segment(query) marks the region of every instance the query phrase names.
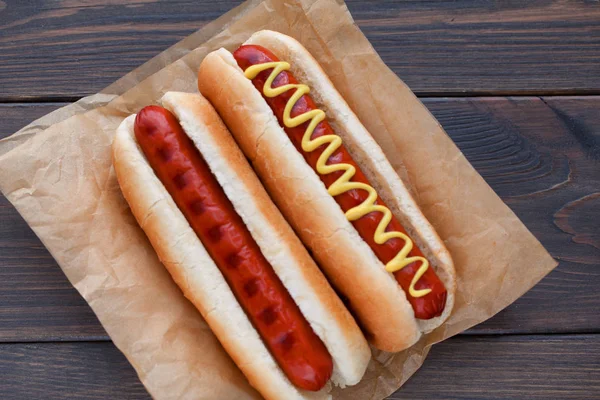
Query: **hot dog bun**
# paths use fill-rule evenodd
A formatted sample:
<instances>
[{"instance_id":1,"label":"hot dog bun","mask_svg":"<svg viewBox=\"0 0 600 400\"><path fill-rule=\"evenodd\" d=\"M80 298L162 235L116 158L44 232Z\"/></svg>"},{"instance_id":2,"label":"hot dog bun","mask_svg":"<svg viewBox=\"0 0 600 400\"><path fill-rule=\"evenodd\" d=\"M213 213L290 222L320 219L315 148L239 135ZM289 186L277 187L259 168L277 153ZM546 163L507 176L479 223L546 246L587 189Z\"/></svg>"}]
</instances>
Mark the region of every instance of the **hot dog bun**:
<instances>
[{"instance_id":1,"label":"hot dog bun","mask_svg":"<svg viewBox=\"0 0 600 400\"><path fill-rule=\"evenodd\" d=\"M422 333L432 331L448 318L454 304L455 274L451 257L443 243L414 200L378 145L340 95L317 62L301 44L291 37L271 31L259 31L244 44L255 44L267 48L279 58L290 63L292 73L311 88L310 96L326 114L329 122L378 193L424 253L449 292L442 316L427 320L417 320L404 292L367 244L357 233L317 175L295 148L260 93L244 75L230 52L224 49L210 53L201 64L199 72L199 89L217 109L275 201L341 295L350 299L349 305L375 346L385 351L400 351L417 342Z\"/></svg>"},{"instance_id":2,"label":"hot dog bun","mask_svg":"<svg viewBox=\"0 0 600 400\"><path fill-rule=\"evenodd\" d=\"M268 196L259 181L212 106L201 95L169 92L161 100L162 105L175 114L186 133L193 141L265 256L317 335L324 343L334 362L333 382L342 386L355 384L360 380L370 359L370 349L355 322ZM252 384L266 399L323 399L328 397L326 389L315 393L300 390L293 386L278 366L240 306L218 268L148 163L136 141L133 129L135 116L129 116L118 128L113 145L113 162L122 191L138 222L149 238L159 257L187 298L196 306L224 347Z\"/></svg>"}]
</instances>

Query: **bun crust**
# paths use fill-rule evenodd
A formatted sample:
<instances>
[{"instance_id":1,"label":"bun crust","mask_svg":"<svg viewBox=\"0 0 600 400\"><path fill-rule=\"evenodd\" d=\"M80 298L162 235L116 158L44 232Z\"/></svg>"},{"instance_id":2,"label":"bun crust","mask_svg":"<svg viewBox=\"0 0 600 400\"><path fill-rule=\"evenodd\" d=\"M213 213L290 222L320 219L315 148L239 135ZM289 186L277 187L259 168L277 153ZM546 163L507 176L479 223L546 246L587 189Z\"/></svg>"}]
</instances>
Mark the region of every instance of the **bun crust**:
<instances>
[{"instance_id":1,"label":"bun crust","mask_svg":"<svg viewBox=\"0 0 600 400\"><path fill-rule=\"evenodd\" d=\"M207 100L198 94L167 92L161 100L162 105L175 114L185 131L197 147L237 212L244 222L264 255L317 335L322 340L334 360L332 382L341 386L354 385L362 378L371 357L371 352L365 339L352 316L338 297L301 242L270 198L253 170L217 113Z\"/></svg>"},{"instance_id":2,"label":"bun crust","mask_svg":"<svg viewBox=\"0 0 600 400\"><path fill-rule=\"evenodd\" d=\"M350 315L268 197L227 130L210 104L198 94L168 93L160 101L177 116L186 132L198 147L207 162L261 249L315 331L324 342L334 360L334 376L340 384L352 384L360 380L370 358L370 352L364 338ZM154 173L136 142L133 130L135 116L129 116L118 129L113 144L113 161L121 189L138 222L149 238L159 257L187 298L196 306L231 357L255 388L267 399L328 399L329 386L316 393L299 390L290 383L273 358L237 301L219 270L181 212Z\"/></svg>"},{"instance_id":3,"label":"bun crust","mask_svg":"<svg viewBox=\"0 0 600 400\"><path fill-rule=\"evenodd\" d=\"M348 221L317 175L292 144L262 96L244 75L231 54L223 48L208 55L200 65L198 88L214 105L230 128L238 143L252 163L275 202L315 257L332 283L343 296L350 299L349 305L375 346L385 351L399 351L413 345L420 337L422 332L428 332L440 325L449 315L453 307L455 287L455 273L451 258L446 248L375 141L348 106L316 61L300 43L285 35L269 31L259 31L245 43L261 45L291 64L291 71L299 81L307 84L311 89L311 97L326 114L330 123L373 186L424 253L448 290L447 303L443 315L428 321L417 320L403 290Z\"/></svg>"}]
</instances>

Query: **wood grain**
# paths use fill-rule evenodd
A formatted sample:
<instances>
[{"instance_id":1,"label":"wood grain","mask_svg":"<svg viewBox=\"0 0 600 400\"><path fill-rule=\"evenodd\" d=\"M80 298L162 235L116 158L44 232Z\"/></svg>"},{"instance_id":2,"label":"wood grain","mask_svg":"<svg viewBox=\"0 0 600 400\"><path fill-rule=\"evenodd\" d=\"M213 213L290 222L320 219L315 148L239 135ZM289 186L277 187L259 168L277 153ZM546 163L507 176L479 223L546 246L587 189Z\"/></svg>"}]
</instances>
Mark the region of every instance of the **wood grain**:
<instances>
[{"instance_id":1,"label":"wood grain","mask_svg":"<svg viewBox=\"0 0 600 400\"><path fill-rule=\"evenodd\" d=\"M600 177L596 155L597 138L600 133L600 97L591 96L576 98L484 98L422 99L474 166L531 230L560 262L559 267L515 303L491 319L467 332L471 334L600 332L600 315L597 311L600 303L600 250L597 245L600 229L593 217L598 215L598 193L600 189ZM0 296L0 341L93 340L106 339L104 331L89 308L67 281L62 272L30 229L6 199L1 199L0 204ZM0 113L5 116L4 125L14 130L57 105L0 105ZM8 134L3 128L0 135Z\"/></svg>"},{"instance_id":2,"label":"wood grain","mask_svg":"<svg viewBox=\"0 0 600 400\"><path fill-rule=\"evenodd\" d=\"M597 1L544 0L495 2L484 0L462 1L375 1L349 0L347 4L358 24L386 63L419 95L512 94L600 94L600 8ZM0 3L0 101L75 98L94 93L235 6L242 1L176 0L161 2L150 0L134 0L119 2L106 0L26 1L8 0Z\"/></svg>"},{"instance_id":3,"label":"wood grain","mask_svg":"<svg viewBox=\"0 0 600 400\"><path fill-rule=\"evenodd\" d=\"M599 158L595 156L598 144L595 138L600 134L600 114L594 111L600 107L600 97L536 98L425 99L425 103L478 171L550 252L561 264L532 290L497 316L472 329L469 333L506 333L512 329L522 333L569 332L600 332L600 315L597 311L600 300L600 294L596 289L600 283L600 249L576 238L597 238L600 233L600 225L585 217L595 213L590 201L579 202L600 190ZM565 206L569 216L569 229L564 229Z\"/></svg>"},{"instance_id":4,"label":"wood grain","mask_svg":"<svg viewBox=\"0 0 600 400\"><path fill-rule=\"evenodd\" d=\"M485 399L489 400L504 399L600 399L600 382L598 378L600 371L600 335L534 336L464 337L453 338L433 347L423 367L395 394L389 399Z\"/></svg>"},{"instance_id":5,"label":"wood grain","mask_svg":"<svg viewBox=\"0 0 600 400\"><path fill-rule=\"evenodd\" d=\"M75 343L13 344L0 346L0 389L3 399L10 400L35 399L151 399L139 380L133 368L111 342L92 343L88 342Z\"/></svg>"},{"instance_id":6,"label":"wood grain","mask_svg":"<svg viewBox=\"0 0 600 400\"><path fill-rule=\"evenodd\" d=\"M600 371L600 335L558 335L554 336L459 337L450 339L434 347L424 365L405 385L388 399L471 399L475 398L496 399L591 399L600 397L600 383L597 378ZM0 345L0 369L2 398L6 400L37 399L150 399L126 359L110 342L96 343L60 343Z\"/></svg>"},{"instance_id":7,"label":"wood grain","mask_svg":"<svg viewBox=\"0 0 600 400\"><path fill-rule=\"evenodd\" d=\"M7 137L18 131L26 125L43 116L67 104L65 103L24 104L0 104L0 114L2 117L2 124L0 124L0 139Z\"/></svg>"},{"instance_id":8,"label":"wood grain","mask_svg":"<svg viewBox=\"0 0 600 400\"><path fill-rule=\"evenodd\" d=\"M598 223L600 207L600 191L595 193L582 197L567 204L554 214L555 224L563 231L573 236L572 240L577 243L590 245L600 250L600 231L598 228Z\"/></svg>"}]
</instances>

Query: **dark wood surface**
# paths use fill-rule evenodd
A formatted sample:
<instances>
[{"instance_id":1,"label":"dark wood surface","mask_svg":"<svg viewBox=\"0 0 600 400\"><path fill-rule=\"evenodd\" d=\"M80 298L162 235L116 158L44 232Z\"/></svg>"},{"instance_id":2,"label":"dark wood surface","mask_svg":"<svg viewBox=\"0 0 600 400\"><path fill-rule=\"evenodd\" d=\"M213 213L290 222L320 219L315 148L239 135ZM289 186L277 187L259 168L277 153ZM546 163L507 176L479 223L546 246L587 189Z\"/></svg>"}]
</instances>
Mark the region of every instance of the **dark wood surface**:
<instances>
[{"instance_id":1,"label":"dark wood surface","mask_svg":"<svg viewBox=\"0 0 600 400\"><path fill-rule=\"evenodd\" d=\"M429 1L349 0L347 4L358 24L387 64L419 95L506 94L600 94L600 5L595 0L461 1ZM174 0L163 2L153 0L109 1L7 0L0 16L0 100L11 101L46 99L72 99L97 92L137 66L235 6L242 1Z\"/></svg>"},{"instance_id":2,"label":"dark wood surface","mask_svg":"<svg viewBox=\"0 0 600 400\"><path fill-rule=\"evenodd\" d=\"M517 398L600 398L600 193L600 95L600 63L600 4L596 1L554 1L500 1L401 1L347 2L356 19L382 57L417 93L483 177L559 261L559 267L515 303L491 319L462 334L434 347L423 368L392 398L512 399ZM72 0L68 1L0 1L0 138L7 136L29 122L84 95L93 93L240 2L177 1L159 2L141 0L126 2ZM75 398L79 399L148 398L131 367L112 344L89 307L76 292L42 244L6 199L0 196L0 398L21 399Z\"/></svg>"},{"instance_id":3,"label":"dark wood surface","mask_svg":"<svg viewBox=\"0 0 600 400\"><path fill-rule=\"evenodd\" d=\"M427 363L404 386L388 399L509 399L594 399L600 396L597 355L600 351L600 335L518 336L481 336L452 338L432 348ZM0 345L0 360L11 366L2 370L3 400L44 399L112 399L145 400L150 398L125 358L110 342L77 342L73 343L39 343Z\"/></svg>"}]
</instances>

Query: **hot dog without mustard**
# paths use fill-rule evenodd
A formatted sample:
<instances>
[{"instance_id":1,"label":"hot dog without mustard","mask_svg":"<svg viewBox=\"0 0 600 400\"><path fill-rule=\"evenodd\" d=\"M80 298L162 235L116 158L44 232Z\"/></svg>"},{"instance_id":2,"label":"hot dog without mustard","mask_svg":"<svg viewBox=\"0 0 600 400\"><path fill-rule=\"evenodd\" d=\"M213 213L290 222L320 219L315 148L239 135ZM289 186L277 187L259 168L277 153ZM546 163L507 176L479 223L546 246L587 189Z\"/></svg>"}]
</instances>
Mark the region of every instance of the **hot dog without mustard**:
<instances>
[{"instance_id":1,"label":"hot dog without mustard","mask_svg":"<svg viewBox=\"0 0 600 400\"><path fill-rule=\"evenodd\" d=\"M273 204L210 104L202 96L182 93L167 93L162 101L166 107L148 106L122 123L113 142L113 159L119 182L131 209L167 268L184 293L201 312L225 348L252 384L266 399L284 399L327 398L327 383L333 377L337 384L350 385L360 381L370 357L368 346L356 324ZM177 233L165 236L168 228Z\"/></svg>"},{"instance_id":2,"label":"hot dog without mustard","mask_svg":"<svg viewBox=\"0 0 600 400\"><path fill-rule=\"evenodd\" d=\"M320 390L331 377L333 366L331 357L322 342L315 334L252 238L247 228L235 210L199 153L172 113L160 106L146 106L137 115L134 127L135 136L150 165L186 218L226 280L238 301L279 365L293 384L302 389L313 391Z\"/></svg>"},{"instance_id":3,"label":"hot dog without mustard","mask_svg":"<svg viewBox=\"0 0 600 400\"><path fill-rule=\"evenodd\" d=\"M376 143L336 90L308 51L292 38L275 32L262 31L255 34L232 54L224 48L209 54L200 65L198 88L211 101L228 126L278 206L317 260L328 278L345 299L375 346L388 351L399 351L415 343L423 332L431 331L448 317L453 305L455 285L454 269L449 253Z\"/></svg>"}]
</instances>

